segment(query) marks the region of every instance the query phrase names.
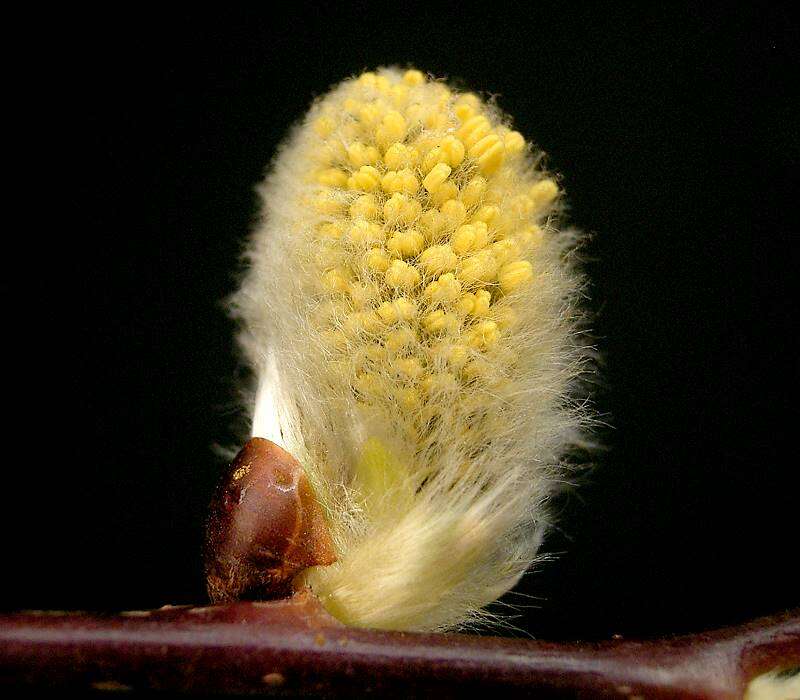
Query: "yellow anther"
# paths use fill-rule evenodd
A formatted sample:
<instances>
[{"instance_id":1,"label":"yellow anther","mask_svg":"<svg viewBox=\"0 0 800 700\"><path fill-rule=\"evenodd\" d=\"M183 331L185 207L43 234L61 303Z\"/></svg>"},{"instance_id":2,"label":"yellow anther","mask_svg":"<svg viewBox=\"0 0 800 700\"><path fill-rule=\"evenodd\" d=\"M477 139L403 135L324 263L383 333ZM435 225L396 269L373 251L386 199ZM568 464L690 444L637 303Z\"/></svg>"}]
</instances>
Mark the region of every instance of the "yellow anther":
<instances>
[{"instance_id":1,"label":"yellow anther","mask_svg":"<svg viewBox=\"0 0 800 700\"><path fill-rule=\"evenodd\" d=\"M499 207L492 205L484 205L478 209L478 211L473 215L471 220L474 222L481 221L487 224L487 226L491 226L499 214Z\"/></svg>"},{"instance_id":2,"label":"yellow anther","mask_svg":"<svg viewBox=\"0 0 800 700\"><path fill-rule=\"evenodd\" d=\"M369 103L367 104L362 104L358 110L357 116L362 126L367 130L371 130L380 122L383 111L381 107L378 103Z\"/></svg>"},{"instance_id":3,"label":"yellow anther","mask_svg":"<svg viewBox=\"0 0 800 700\"><path fill-rule=\"evenodd\" d=\"M408 230L396 232L387 243L387 250L395 256L408 258L418 255L424 246L424 239L421 233L415 229L408 229Z\"/></svg>"},{"instance_id":4,"label":"yellow anther","mask_svg":"<svg viewBox=\"0 0 800 700\"><path fill-rule=\"evenodd\" d=\"M516 237L522 250L529 250L538 247L542 242L544 238L544 232L539 226L535 225L526 227L517 233Z\"/></svg>"},{"instance_id":5,"label":"yellow anther","mask_svg":"<svg viewBox=\"0 0 800 700\"><path fill-rule=\"evenodd\" d=\"M317 176L317 182L325 186L344 188L347 184L347 174L335 168L330 168L320 172Z\"/></svg>"},{"instance_id":6,"label":"yellow anther","mask_svg":"<svg viewBox=\"0 0 800 700\"><path fill-rule=\"evenodd\" d=\"M427 333L436 334L456 334L460 324L457 315L438 309L424 316L422 320L422 326Z\"/></svg>"},{"instance_id":7,"label":"yellow anther","mask_svg":"<svg viewBox=\"0 0 800 700\"><path fill-rule=\"evenodd\" d=\"M363 103L350 96L343 101L342 105L345 111L355 117L363 105Z\"/></svg>"},{"instance_id":8,"label":"yellow anther","mask_svg":"<svg viewBox=\"0 0 800 700\"><path fill-rule=\"evenodd\" d=\"M491 300L491 293L487 290L483 289L475 292L475 302L471 314L477 317L486 316L489 312Z\"/></svg>"},{"instance_id":9,"label":"yellow anther","mask_svg":"<svg viewBox=\"0 0 800 700\"><path fill-rule=\"evenodd\" d=\"M342 214L343 206L342 202L334 197L322 194L315 199L313 205L316 211L321 214L331 216Z\"/></svg>"},{"instance_id":10,"label":"yellow anther","mask_svg":"<svg viewBox=\"0 0 800 700\"><path fill-rule=\"evenodd\" d=\"M463 162L465 154L465 148L462 142L454 136L449 135L444 137L440 145L441 152L444 158L446 163L455 169Z\"/></svg>"},{"instance_id":11,"label":"yellow anther","mask_svg":"<svg viewBox=\"0 0 800 700\"><path fill-rule=\"evenodd\" d=\"M414 345L417 340L415 332L410 328L406 326L402 326L392 330L386 334L385 345L386 349L393 353L401 352Z\"/></svg>"},{"instance_id":12,"label":"yellow anther","mask_svg":"<svg viewBox=\"0 0 800 700\"><path fill-rule=\"evenodd\" d=\"M456 101L454 109L456 115L461 122L464 122L475 115L480 110L480 100L473 94L467 93L460 96Z\"/></svg>"},{"instance_id":13,"label":"yellow anther","mask_svg":"<svg viewBox=\"0 0 800 700\"><path fill-rule=\"evenodd\" d=\"M370 271L377 273L383 273L388 269L390 262L389 257L379 248L373 248L366 253L365 260L365 264Z\"/></svg>"},{"instance_id":14,"label":"yellow anther","mask_svg":"<svg viewBox=\"0 0 800 700\"><path fill-rule=\"evenodd\" d=\"M464 205L461 201L454 199L450 199L441 206L440 210L444 217L447 225L454 229L461 225L466 218L466 209Z\"/></svg>"},{"instance_id":15,"label":"yellow anther","mask_svg":"<svg viewBox=\"0 0 800 700\"><path fill-rule=\"evenodd\" d=\"M430 194L430 201L436 206L442 206L446 201L457 198L459 194L458 189L454 182L451 180L447 180L434 192Z\"/></svg>"},{"instance_id":16,"label":"yellow anther","mask_svg":"<svg viewBox=\"0 0 800 700\"><path fill-rule=\"evenodd\" d=\"M491 249L494 254L498 264L502 265L513 260L520 255L519 244L513 238L509 238L493 243Z\"/></svg>"},{"instance_id":17,"label":"yellow anther","mask_svg":"<svg viewBox=\"0 0 800 700\"><path fill-rule=\"evenodd\" d=\"M465 121L456 133L457 137L461 140L465 147L469 149L478 142L490 133L491 127L489 120L483 115L477 115L471 117Z\"/></svg>"},{"instance_id":18,"label":"yellow anther","mask_svg":"<svg viewBox=\"0 0 800 700\"><path fill-rule=\"evenodd\" d=\"M425 81L425 77L421 71L412 69L405 72L403 75L402 79L405 84L411 87L417 86L423 84Z\"/></svg>"},{"instance_id":19,"label":"yellow anther","mask_svg":"<svg viewBox=\"0 0 800 700\"><path fill-rule=\"evenodd\" d=\"M399 84L393 86L389 91L389 95L395 107L402 109L407 104L409 93L409 88L407 85Z\"/></svg>"},{"instance_id":20,"label":"yellow anther","mask_svg":"<svg viewBox=\"0 0 800 700\"><path fill-rule=\"evenodd\" d=\"M546 208L555 200L558 195L558 187L554 181L550 179L544 179L533 185L529 190L529 194L534 203L535 209L540 211Z\"/></svg>"},{"instance_id":21,"label":"yellow anther","mask_svg":"<svg viewBox=\"0 0 800 700\"><path fill-rule=\"evenodd\" d=\"M494 321L487 320L477 323L470 331L468 335L468 341L469 345L478 349L485 349L495 344L500 337L500 333L499 329Z\"/></svg>"},{"instance_id":22,"label":"yellow anther","mask_svg":"<svg viewBox=\"0 0 800 700\"><path fill-rule=\"evenodd\" d=\"M352 282L349 286L348 292L354 307L358 309L363 309L369 306L379 295L379 290L376 284L368 283L364 284L362 283Z\"/></svg>"},{"instance_id":23,"label":"yellow anther","mask_svg":"<svg viewBox=\"0 0 800 700\"><path fill-rule=\"evenodd\" d=\"M428 173L437 165L443 162L445 158L440 147L436 146L428 151L423 159L422 168L423 173Z\"/></svg>"},{"instance_id":24,"label":"yellow anther","mask_svg":"<svg viewBox=\"0 0 800 700\"><path fill-rule=\"evenodd\" d=\"M458 382L455 376L449 372L442 372L429 375L424 378L421 383L422 388L429 394L442 393L450 393L458 390Z\"/></svg>"},{"instance_id":25,"label":"yellow anther","mask_svg":"<svg viewBox=\"0 0 800 700\"><path fill-rule=\"evenodd\" d=\"M320 237L338 240L344 234L344 225L340 222L326 222L319 226L318 230Z\"/></svg>"},{"instance_id":26,"label":"yellow anther","mask_svg":"<svg viewBox=\"0 0 800 700\"><path fill-rule=\"evenodd\" d=\"M322 337L323 343L332 349L342 351L348 348L350 341L346 334L340 330L330 330L323 332Z\"/></svg>"},{"instance_id":27,"label":"yellow anther","mask_svg":"<svg viewBox=\"0 0 800 700\"><path fill-rule=\"evenodd\" d=\"M418 191L419 187L419 182L413 172L409 169L404 169L400 171L390 171L385 174L381 180L381 185L383 190L388 193L403 192L412 195Z\"/></svg>"},{"instance_id":28,"label":"yellow anther","mask_svg":"<svg viewBox=\"0 0 800 700\"><path fill-rule=\"evenodd\" d=\"M405 297L400 297L392 301L385 302L378 307L377 314L384 323L390 324L399 321L408 321L414 318L417 312L417 304L413 301Z\"/></svg>"},{"instance_id":29,"label":"yellow anther","mask_svg":"<svg viewBox=\"0 0 800 700\"><path fill-rule=\"evenodd\" d=\"M434 192L439 189L449 176L451 172L451 167L444 163L440 163L433 167L423 181L423 185L428 192Z\"/></svg>"},{"instance_id":30,"label":"yellow anther","mask_svg":"<svg viewBox=\"0 0 800 700\"><path fill-rule=\"evenodd\" d=\"M435 109L428 112L425 116L423 122L428 129L435 130L441 130L445 128L447 124L447 115L445 112Z\"/></svg>"},{"instance_id":31,"label":"yellow anther","mask_svg":"<svg viewBox=\"0 0 800 700\"><path fill-rule=\"evenodd\" d=\"M347 180L347 186L353 190L360 190L370 192L376 189L380 183L380 174L378 170L371 166L361 166L358 171L354 172Z\"/></svg>"},{"instance_id":32,"label":"yellow anther","mask_svg":"<svg viewBox=\"0 0 800 700\"><path fill-rule=\"evenodd\" d=\"M534 210L535 206L534 200L527 195L523 194L512 198L510 202L510 209L517 217L522 218L528 217Z\"/></svg>"},{"instance_id":33,"label":"yellow anther","mask_svg":"<svg viewBox=\"0 0 800 700\"><path fill-rule=\"evenodd\" d=\"M487 187L487 180L481 176L474 176L464 187L461 193L461 201L469 208L480 204Z\"/></svg>"},{"instance_id":34,"label":"yellow anther","mask_svg":"<svg viewBox=\"0 0 800 700\"><path fill-rule=\"evenodd\" d=\"M421 204L404 193L394 193L385 203L383 209L384 216L386 223L390 224L401 223L410 224L414 222L421 213Z\"/></svg>"},{"instance_id":35,"label":"yellow anther","mask_svg":"<svg viewBox=\"0 0 800 700\"><path fill-rule=\"evenodd\" d=\"M402 141L405 137L407 125L404 116L395 110L389 110L383 118L376 132L376 139L379 144L386 146L395 142Z\"/></svg>"},{"instance_id":36,"label":"yellow anther","mask_svg":"<svg viewBox=\"0 0 800 700\"><path fill-rule=\"evenodd\" d=\"M334 268L324 272L322 276L323 285L328 292L346 292L349 290L350 282L349 274L342 268Z\"/></svg>"},{"instance_id":37,"label":"yellow anther","mask_svg":"<svg viewBox=\"0 0 800 700\"><path fill-rule=\"evenodd\" d=\"M357 81L359 85L366 87L375 87L377 75L373 72L369 71L363 73L358 77Z\"/></svg>"},{"instance_id":38,"label":"yellow anther","mask_svg":"<svg viewBox=\"0 0 800 700\"><path fill-rule=\"evenodd\" d=\"M459 278L467 283L489 283L493 281L497 274L498 264L491 251L483 250L465 259L462 264L458 273Z\"/></svg>"},{"instance_id":39,"label":"yellow anther","mask_svg":"<svg viewBox=\"0 0 800 700\"><path fill-rule=\"evenodd\" d=\"M451 245L454 251L459 255L463 255L470 252L474 252L483 248L487 245L489 238L487 225L483 221L478 221L473 223L460 226L453 235L451 239Z\"/></svg>"},{"instance_id":40,"label":"yellow anther","mask_svg":"<svg viewBox=\"0 0 800 700\"><path fill-rule=\"evenodd\" d=\"M349 211L353 218L373 219L376 218L379 212L377 201L371 193L359 196L350 206Z\"/></svg>"},{"instance_id":41,"label":"yellow anther","mask_svg":"<svg viewBox=\"0 0 800 700\"><path fill-rule=\"evenodd\" d=\"M439 210L433 209L429 209L422 213L419 223L421 229L424 233L427 240L432 241L437 240L446 225L445 219Z\"/></svg>"},{"instance_id":42,"label":"yellow anther","mask_svg":"<svg viewBox=\"0 0 800 700\"><path fill-rule=\"evenodd\" d=\"M411 357L407 358L397 358L392 364L395 373L408 380L416 380L425 371L418 359Z\"/></svg>"},{"instance_id":43,"label":"yellow anther","mask_svg":"<svg viewBox=\"0 0 800 700\"><path fill-rule=\"evenodd\" d=\"M461 286L459 282L452 273L446 273L437 280L428 284L424 291L424 295L431 303L448 303L454 301L458 296L461 290Z\"/></svg>"},{"instance_id":44,"label":"yellow anther","mask_svg":"<svg viewBox=\"0 0 800 700\"><path fill-rule=\"evenodd\" d=\"M520 132L516 131L510 131L504 135L504 142L506 154L512 156L519 154L525 149L526 143L524 138Z\"/></svg>"},{"instance_id":45,"label":"yellow anther","mask_svg":"<svg viewBox=\"0 0 800 700\"><path fill-rule=\"evenodd\" d=\"M503 266L498 275L498 280L501 288L504 293L510 293L531 281L533 277L533 270L530 262L526 261L516 261Z\"/></svg>"},{"instance_id":46,"label":"yellow anther","mask_svg":"<svg viewBox=\"0 0 800 700\"><path fill-rule=\"evenodd\" d=\"M362 246L372 246L382 243L385 237L382 227L375 223L360 219L352 224L348 231L348 240L355 245Z\"/></svg>"},{"instance_id":47,"label":"yellow anther","mask_svg":"<svg viewBox=\"0 0 800 700\"><path fill-rule=\"evenodd\" d=\"M460 369L467 361L469 357L469 350L463 345L444 342L435 344L431 348L431 355L432 359L445 362L454 369Z\"/></svg>"},{"instance_id":48,"label":"yellow anther","mask_svg":"<svg viewBox=\"0 0 800 700\"><path fill-rule=\"evenodd\" d=\"M313 125L314 131L322 138L327 138L333 131L335 127L334 121L329 116L323 116L316 120Z\"/></svg>"},{"instance_id":49,"label":"yellow anther","mask_svg":"<svg viewBox=\"0 0 800 700\"><path fill-rule=\"evenodd\" d=\"M490 174L495 172L502 163L504 159L504 144L496 134L490 134L485 136L473 144L469 150L469 155L477 160L478 166L481 172L485 174Z\"/></svg>"},{"instance_id":50,"label":"yellow anther","mask_svg":"<svg viewBox=\"0 0 800 700\"><path fill-rule=\"evenodd\" d=\"M362 394L369 396L373 396L382 395L385 390L385 382L379 377L371 373L362 372L357 374L353 381L354 388Z\"/></svg>"},{"instance_id":51,"label":"yellow anther","mask_svg":"<svg viewBox=\"0 0 800 700\"><path fill-rule=\"evenodd\" d=\"M353 337L361 333L376 333L382 326L381 321L373 311L358 311L348 315L344 321L343 328L344 332L350 336Z\"/></svg>"},{"instance_id":52,"label":"yellow anther","mask_svg":"<svg viewBox=\"0 0 800 700\"><path fill-rule=\"evenodd\" d=\"M496 374L493 369L492 365L483 357L473 357L463 368L461 374L466 381L474 381L476 380L484 382L493 380Z\"/></svg>"},{"instance_id":53,"label":"yellow anther","mask_svg":"<svg viewBox=\"0 0 800 700\"><path fill-rule=\"evenodd\" d=\"M360 142L353 142L347 148L347 159L350 164L356 168L367 165L375 165L380 159L380 152L373 146L368 146Z\"/></svg>"},{"instance_id":54,"label":"yellow anther","mask_svg":"<svg viewBox=\"0 0 800 700\"><path fill-rule=\"evenodd\" d=\"M401 170L407 168L413 168L416 164L419 158L419 152L414 148L401 143L393 143L386 151L384 155L384 162L389 169L394 170Z\"/></svg>"},{"instance_id":55,"label":"yellow anther","mask_svg":"<svg viewBox=\"0 0 800 700\"><path fill-rule=\"evenodd\" d=\"M475 307L475 293L467 293L460 297L454 307L457 313L464 316L471 314Z\"/></svg>"},{"instance_id":56,"label":"yellow anther","mask_svg":"<svg viewBox=\"0 0 800 700\"><path fill-rule=\"evenodd\" d=\"M516 323L518 319L518 315L511 307L503 306L504 307L493 309L493 317L501 330L511 329Z\"/></svg>"},{"instance_id":57,"label":"yellow anther","mask_svg":"<svg viewBox=\"0 0 800 700\"><path fill-rule=\"evenodd\" d=\"M416 409L420 406L420 399L419 394L415 388L411 387L400 387L395 390L394 395L401 408L410 411Z\"/></svg>"},{"instance_id":58,"label":"yellow anther","mask_svg":"<svg viewBox=\"0 0 800 700\"><path fill-rule=\"evenodd\" d=\"M389 79L381 75L376 77L375 83L375 87L380 93L386 94L391 90L392 84Z\"/></svg>"},{"instance_id":59,"label":"yellow anther","mask_svg":"<svg viewBox=\"0 0 800 700\"><path fill-rule=\"evenodd\" d=\"M427 273L433 275L445 273L454 270L458 261L459 260L449 244L431 246L423 251L420 255L419 259L419 263Z\"/></svg>"},{"instance_id":60,"label":"yellow anther","mask_svg":"<svg viewBox=\"0 0 800 700\"><path fill-rule=\"evenodd\" d=\"M390 286L403 289L411 289L420 283L421 277L417 269L413 266L401 260L394 260L389 266L385 274L385 281Z\"/></svg>"}]
</instances>

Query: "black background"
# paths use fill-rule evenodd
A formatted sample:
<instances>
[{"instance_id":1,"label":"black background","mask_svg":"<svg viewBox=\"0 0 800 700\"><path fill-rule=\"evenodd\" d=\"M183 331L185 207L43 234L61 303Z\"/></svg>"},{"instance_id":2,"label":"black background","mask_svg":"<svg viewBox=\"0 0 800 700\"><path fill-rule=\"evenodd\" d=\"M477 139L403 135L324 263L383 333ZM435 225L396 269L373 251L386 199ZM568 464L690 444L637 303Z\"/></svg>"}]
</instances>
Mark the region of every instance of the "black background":
<instances>
[{"instance_id":1,"label":"black background","mask_svg":"<svg viewBox=\"0 0 800 700\"><path fill-rule=\"evenodd\" d=\"M195 11L184 16L105 14L53 16L29 34L31 145L48 145L28 161L34 172L21 185L34 200L25 226L11 231L24 256L8 255L11 302L26 320L16 341L30 364L7 384L18 417L8 433L8 470L23 483L7 490L3 608L134 609L204 600L200 553L205 508L222 463L212 446L238 443L237 356L222 301L234 289L240 248L256 214L255 186L289 125L304 113L311 99L351 73L384 64L409 64L492 94L563 175L571 223L592 234L585 255L604 383L594 400L609 427L600 432L606 447L578 490L559 504L560 525L545 545L555 558L520 584L518 627L540 637L560 639L669 634L728 624L800 604L799 588L791 573L797 562L798 500L794 329L798 142L796 106L797 24L780 8L646 12L636 7L578 11L538 3L469 14L463 2L442 13L371 5L301 11Z\"/></svg>"}]
</instances>

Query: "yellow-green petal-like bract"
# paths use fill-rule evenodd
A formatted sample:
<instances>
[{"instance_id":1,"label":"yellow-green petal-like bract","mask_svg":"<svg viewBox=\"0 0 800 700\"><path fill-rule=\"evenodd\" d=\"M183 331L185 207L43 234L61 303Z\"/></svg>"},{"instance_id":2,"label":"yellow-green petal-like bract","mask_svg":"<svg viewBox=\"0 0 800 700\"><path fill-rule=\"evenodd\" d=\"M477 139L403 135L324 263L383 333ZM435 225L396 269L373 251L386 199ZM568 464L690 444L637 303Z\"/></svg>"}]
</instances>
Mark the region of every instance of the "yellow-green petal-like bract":
<instances>
[{"instance_id":1,"label":"yellow-green petal-like bract","mask_svg":"<svg viewBox=\"0 0 800 700\"><path fill-rule=\"evenodd\" d=\"M415 71L386 68L344 81L318 100L282 146L261 189L264 213L248 247L248 271L233 304L242 324L241 341L257 378L252 433L278 442L301 461L326 512L338 557L337 564L308 570L302 577L332 614L350 625L401 630L447 630L481 619L483 608L511 588L534 562L548 521L547 504L563 474L565 455L580 436L586 416L575 396L575 385L586 368L586 353L577 339L579 278L569 263L576 236L558 229L559 185L538 166L541 156L494 106Z\"/></svg>"}]
</instances>

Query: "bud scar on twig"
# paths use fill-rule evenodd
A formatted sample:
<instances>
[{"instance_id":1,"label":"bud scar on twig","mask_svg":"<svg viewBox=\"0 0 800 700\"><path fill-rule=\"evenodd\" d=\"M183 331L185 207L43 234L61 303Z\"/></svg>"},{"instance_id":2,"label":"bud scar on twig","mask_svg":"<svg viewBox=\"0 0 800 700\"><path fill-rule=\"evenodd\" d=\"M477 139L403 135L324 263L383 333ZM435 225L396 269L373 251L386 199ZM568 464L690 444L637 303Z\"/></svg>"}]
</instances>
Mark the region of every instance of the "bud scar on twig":
<instances>
[{"instance_id":1,"label":"bud scar on twig","mask_svg":"<svg viewBox=\"0 0 800 700\"><path fill-rule=\"evenodd\" d=\"M319 504L301 466L288 452L266 439L254 438L248 441L231 463L216 491L211 504L206 539L206 574L208 594L214 603L239 599L266 599L287 596L292 592L292 579L307 567L332 564L336 559L334 548Z\"/></svg>"}]
</instances>

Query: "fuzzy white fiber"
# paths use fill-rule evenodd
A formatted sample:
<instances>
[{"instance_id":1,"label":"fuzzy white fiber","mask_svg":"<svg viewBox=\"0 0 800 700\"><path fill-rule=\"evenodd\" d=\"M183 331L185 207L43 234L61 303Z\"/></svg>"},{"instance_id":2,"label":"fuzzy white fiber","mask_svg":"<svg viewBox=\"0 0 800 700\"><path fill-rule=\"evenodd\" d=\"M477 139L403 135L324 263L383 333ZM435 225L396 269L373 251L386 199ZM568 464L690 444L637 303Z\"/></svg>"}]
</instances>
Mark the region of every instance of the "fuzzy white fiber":
<instances>
[{"instance_id":1,"label":"fuzzy white fiber","mask_svg":"<svg viewBox=\"0 0 800 700\"><path fill-rule=\"evenodd\" d=\"M283 144L262 186L263 214L247 248L248 269L233 305L241 324L241 344L257 378L252 433L280 444L302 463L325 510L339 561L304 572L301 583L310 586L333 615L350 625L397 630L446 630L486 620L485 607L511 588L534 563L548 522L548 502L565 476L565 458L589 419L575 389L589 366L579 331L580 278L571 267L576 234L558 230L560 192L555 180L541 169L541 156L494 106L416 72L388 68L347 80L319 100Z\"/></svg>"}]
</instances>

